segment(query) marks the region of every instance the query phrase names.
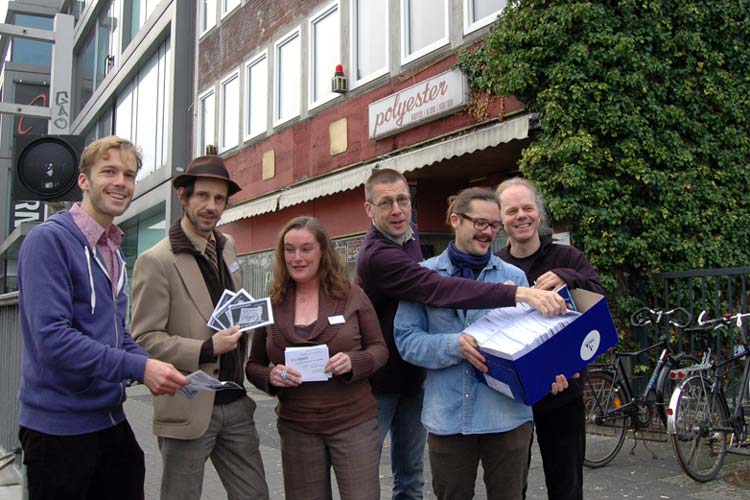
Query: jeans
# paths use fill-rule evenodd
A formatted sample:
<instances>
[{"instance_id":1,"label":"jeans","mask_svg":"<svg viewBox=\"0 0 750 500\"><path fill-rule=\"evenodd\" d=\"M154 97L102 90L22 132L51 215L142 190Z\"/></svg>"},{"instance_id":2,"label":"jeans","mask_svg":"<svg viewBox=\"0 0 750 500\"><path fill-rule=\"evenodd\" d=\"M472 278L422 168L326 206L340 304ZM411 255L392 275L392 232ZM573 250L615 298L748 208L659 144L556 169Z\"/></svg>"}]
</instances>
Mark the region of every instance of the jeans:
<instances>
[{"instance_id":1,"label":"jeans","mask_svg":"<svg viewBox=\"0 0 750 500\"><path fill-rule=\"evenodd\" d=\"M423 498L423 461L426 438L426 431L421 422L423 390L416 394L410 396L395 394L376 394L381 454L384 440L389 431L391 435L391 464L393 479L392 500L418 500Z\"/></svg>"}]
</instances>

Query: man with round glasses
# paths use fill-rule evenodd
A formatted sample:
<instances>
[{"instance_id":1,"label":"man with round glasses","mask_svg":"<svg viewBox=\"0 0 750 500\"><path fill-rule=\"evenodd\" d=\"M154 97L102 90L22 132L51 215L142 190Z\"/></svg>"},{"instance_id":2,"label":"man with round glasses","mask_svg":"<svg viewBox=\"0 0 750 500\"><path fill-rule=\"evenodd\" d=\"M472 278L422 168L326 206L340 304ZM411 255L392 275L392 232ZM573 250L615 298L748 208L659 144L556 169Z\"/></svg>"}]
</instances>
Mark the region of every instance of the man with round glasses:
<instances>
[{"instance_id":1,"label":"man with round glasses","mask_svg":"<svg viewBox=\"0 0 750 500\"><path fill-rule=\"evenodd\" d=\"M565 303L557 293L523 287L442 276L418 264L423 260L418 235L411 221L412 207L407 180L401 173L390 169L382 169L374 172L365 183L365 210L372 223L360 250L357 261L357 279L376 309L390 355L388 363L374 375L371 382L377 402L381 447L386 435L391 434L391 465L394 479L393 499L422 499L423 481L423 458L426 433L421 421L424 373L423 369L404 361L396 348L393 336L393 322L400 299L438 307L464 309L484 309L511 306L524 301L545 314L565 314Z\"/></svg>"}]
</instances>

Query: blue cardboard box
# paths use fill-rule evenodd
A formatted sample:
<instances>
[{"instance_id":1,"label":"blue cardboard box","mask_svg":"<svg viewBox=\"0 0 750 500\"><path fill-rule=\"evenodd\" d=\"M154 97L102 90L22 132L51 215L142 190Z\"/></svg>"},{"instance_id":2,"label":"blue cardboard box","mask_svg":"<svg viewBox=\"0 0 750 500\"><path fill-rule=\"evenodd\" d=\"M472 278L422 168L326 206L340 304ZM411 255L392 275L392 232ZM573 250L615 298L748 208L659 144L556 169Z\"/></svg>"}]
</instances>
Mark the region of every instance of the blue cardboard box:
<instances>
[{"instance_id":1,"label":"blue cardboard box","mask_svg":"<svg viewBox=\"0 0 750 500\"><path fill-rule=\"evenodd\" d=\"M571 293L578 310L582 314L539 346L515 359L502 353L486 351L480 342L480 349L486 358L490 373L484 374L476 371L481 381L497 391L531 406L548 394L557 374L564 374L567 378L580 371L618 342L618 337L605 296L580 289L573 289Z\"/></svg>"}]
</instances>

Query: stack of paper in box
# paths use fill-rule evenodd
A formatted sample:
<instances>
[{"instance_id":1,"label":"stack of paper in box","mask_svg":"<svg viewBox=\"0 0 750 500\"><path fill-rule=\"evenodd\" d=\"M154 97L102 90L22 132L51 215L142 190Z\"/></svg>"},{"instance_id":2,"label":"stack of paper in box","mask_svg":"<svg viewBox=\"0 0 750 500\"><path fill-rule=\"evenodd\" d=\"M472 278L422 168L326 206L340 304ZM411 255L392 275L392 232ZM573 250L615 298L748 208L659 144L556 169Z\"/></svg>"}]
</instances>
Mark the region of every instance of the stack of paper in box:
<instances>
[{"instance_id":1,"label":"stack of paper in box","mask_svg":"<svg viewBox=\"0 0 750 500\"><path fill-rule=\"evenodd\" d=\"M554 316L546 317L536 310L525 304L521 304L517 307L494 309L468 327L465 331L476 339L482 350L503 358L515 360L535 349L561 331L577 317L581 314L570 310L565 316Z\"/></svg>"},{"instance_id":2,"label":"stack of paper in box","mask_svg":"<svg viewBox=\"0 0 750 500\"><path fill-rule=\"evenodd\" d=\"M618 341L617 334L604 296L578 289L568 291L566 287L557 291L564 297L570 308L578 311L569 310L565 316L544 317L541 313L525 305L512 308L495 309L468 327L465 331L475 337L489 369L488 373L477 373L481 381L501 393L530 405L535 403L548 394L557 374L562 374L569 377L581 370Z\"/></svg>"}]
</instances>

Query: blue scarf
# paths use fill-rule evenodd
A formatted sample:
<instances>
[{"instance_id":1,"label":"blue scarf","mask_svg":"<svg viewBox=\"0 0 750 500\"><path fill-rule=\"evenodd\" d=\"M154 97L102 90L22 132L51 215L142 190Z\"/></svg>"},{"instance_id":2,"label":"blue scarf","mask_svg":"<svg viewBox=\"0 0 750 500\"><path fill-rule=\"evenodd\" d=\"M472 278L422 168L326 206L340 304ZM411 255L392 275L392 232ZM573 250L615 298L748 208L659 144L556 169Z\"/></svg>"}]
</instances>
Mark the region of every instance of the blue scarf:
<instances>
[{"instance_id":1,"label":"blue scarf","mask_svg":"<svg viewBox=\"0 0 750 500\"><path fill-rule=\"evenodd\" d=\"M491 249L483 256L477 256L465 253L459 250L455 246L455 241L450 241L448 249L448 255L452 263L457 269L452 276L457 277L461 277L469 279L477 279L480 273L486 266L490 259L492 254Z\"/></svg>"}]
</instances>

